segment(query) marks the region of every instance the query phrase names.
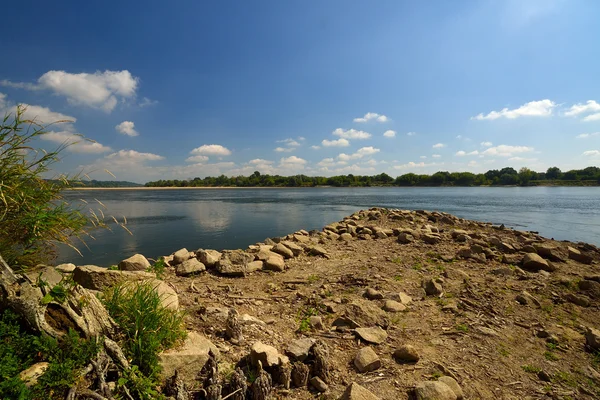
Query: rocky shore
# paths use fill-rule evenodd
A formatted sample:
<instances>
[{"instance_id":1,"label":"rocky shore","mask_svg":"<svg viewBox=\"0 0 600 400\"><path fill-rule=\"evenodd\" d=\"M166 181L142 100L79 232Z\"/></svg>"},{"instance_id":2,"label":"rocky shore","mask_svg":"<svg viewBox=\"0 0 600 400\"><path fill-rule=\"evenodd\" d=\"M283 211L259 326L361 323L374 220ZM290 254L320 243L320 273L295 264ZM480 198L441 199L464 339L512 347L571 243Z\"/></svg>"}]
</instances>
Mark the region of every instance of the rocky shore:
<instances>
[{"instance_id":1,"label":"rocky shore","mask_svg":"<svg viewBox=\"0 0 600 400\"><path fill-rule=\"evenodd\" d=\"M371 399L589 399L600 398L600 292L599 249L591 244L552 241L536 234L463 219L445 213L382 209L362 210L319 231L299 231L282 238L271 238L242 250L180 250L163 258L166 268L159 277L146 257L137 254L119 264L119 270L64 264L44 272L56 280L66 273L87 290L101 291L123 280L152 281L167 307L184 311L188 337L179 347L160 354L166 392L179 399L200 398L261 399L265 398L366 400Z\"/></svg>"}]
</instances>

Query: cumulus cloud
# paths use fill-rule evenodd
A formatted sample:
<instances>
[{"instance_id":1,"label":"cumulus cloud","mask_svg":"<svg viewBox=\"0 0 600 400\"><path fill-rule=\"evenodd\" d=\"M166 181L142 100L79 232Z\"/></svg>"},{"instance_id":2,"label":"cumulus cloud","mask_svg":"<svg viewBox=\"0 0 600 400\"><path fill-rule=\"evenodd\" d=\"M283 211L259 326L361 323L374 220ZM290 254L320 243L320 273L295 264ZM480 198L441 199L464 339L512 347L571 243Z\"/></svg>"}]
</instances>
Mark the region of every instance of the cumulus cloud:
<instances>
[{"instance_id":1,"label":"cumulus cloud","mask_svg":"<svg viewBox=\"0 0 600 400\"><path fill-rule=\"evenodd\" d=\"M534 152L534 148L525 146L516 146L504 145L500 145L495 147L491 147L482 152L482 155L489 156L511 157L515 154Z\"/></svg>"},{"instance_id":2,"label":"cumulus cloud","mask_svg":"<svg viewBox=\"0 0 600 400\"><path fill-rule=\"evenodd\" d=\"M135 126L134 122L130 121L123 121L115 127L115 128L119 133L130 136L134 137L139 135L139 133L135 130Z\"/></svg>"},{"instance_id":3,"label":"cumulus cloud","mask_svg":"<svg viewBox=\"0 0 600 400\"><path fill-rule=\"evenodd\" d=\"M509 119L514 119L519 117L530 116L543 117L552 115L553 109L558 105L549 99L545 99L543 100L529 102L518 108L510 110L506 107L500 111L492 111L485 116L482 112L476 116L471 118L473 120L495 120L503 117Z\"/></svg>"},{"instance_id":4,"label":"cumulus cloud","mask_svg":"<svg viewBox=\"0 0 600 400\"><path fill-rule=\"evenodd\" d=\"M483 141L485 142L481 142L481 146L484 147L489 147L493 146L493 143L488 141Z\"/></svg>"},{"instance_id":5,"label":"cumulus cloud","mask_svg":"<svg viewBox=\"0 0 600 400\"><path fill-rule=\"evenodd\" d=\"M464 151L461 150L461 151L456 152L455 155L460 157L469 155L472 156L479 155L479 151L475 150L468 153Z\"/></svg>"},{"instance_id":6,"label":"cumulus cloud","mask_svg":"<svg viewBox=\"0 0 600 400\"><path fill-rule=\"evenodd\" d=\"M360 159L364 157L371 156L381 151L380 150L371 146L367 146L369 147L365 147L361 148L354 153L349 155L344 153L339 154L337 158L340 160L345 161L356 159Z\"/></svg>"},{"instance_id":7,"label":"cumulus cloud","mask_svg":"<svg viewBox=\"0 0 600 400\"><path fill-rule=\"evenodd\" d=\"M435 144L431 147L434 148L442 148L446 147L446 144L440 143L436 143L438 144Z\"/></svg>"},{"instance_id":8,"label":"cumulus cloud","mask_svg":"<svg viewBox=\"0 0 600 400\"><path fill-rule=\"evenodd\" d=\"M466 152L461 150L461 151L456 152L455 155L458 156L465 156L466 154Z\"/></svg>"},{"instance_id":9,"label":"cumulus cloud","mask_svg":"<svg viewBox=\"0 0 600 400\"><path fill-rule=\"evenodd\" d=\"M266 164L273 164L273 161L266 160L262 159L254 159L249 161L249 164L253 165Z\"/></svg>"},{"instance_id":10,"label":"cumulus cloud","mask_svg":"<svg viewBox=\"0 0 600 400\"><path fill-rule=\"evenodd\" d=\"M394 138L396 135L396 131L392 130L388 130L384 132L383 136L389 138Z\"/></svg>"},{"instance_id":11,"label":"cumulus cloud","mask_svg":"<svg viewBox=\"0 0 600 400\"><path fill-rule=\"evenodd\" d=\"M426 156L420 156L420 159L425 159L428 157Z\"/></svg>"},{"instance_id":12,"label":"cumulus cloud","mask_svg":"<svg viewBox=\"0 0 600 400\"><path fill-rule=\"evenodd\" d=\"M104 157L105 159L110 160L121 160L129 162L139 162L152 161L163 160L164 157L156 154L150 153L144 153L133 150L119 150L118 152L112 153Z\"/></svg>"},{"instance_id":13,"label":"cumulus cloud","mask_svg":"<svg viewBox=\"0 0 600 400\"><path fill-rule=\"evenodd\" d=\"M91 73L70 73L63 71L51 70L42 75L38 80L36 84L16 82L6 80L0 81L0 85L33 90L48 90L58 95L65 96L68 103L102 109L108 112L112 111L120 100L134 98L140 81L127 70L117 71L108 71Z\"/></svg>"},{"instance_id":14,"label":"cumulus cloud","mask_svg":"<svg viewBox=\"0 0 600 400\"><path fill-rule=\"evenodd\" d=\"M291 152L295 150L295 148L290 148L278 147L273 150L276 152Z\"/></svg>"},{"instance_id":15,"label":"cumulus cloud","mask_svg":"<svg viewBox=\"0 0 600 400\"><path fill-rule=\"evenodd\" d=\"M407 136L414 136L418 134L415 132L409 132L408 131Z\"/></svg>"},{"instance_id":16,"label":"cumulus cloud","mask_svg":"<svg viewBox=\"0 0 600 400\"><path fill-rule=\"evenodd\" d=\"M111 151L111 148L103 145L93 140L84 138L83 135L69 131L51 131L39 136L43 140L50 141L62 145L68 145L67 149L72 152L79 153L102 153Z\"/></svg>"},{"instance_id":17,"label":"cumulus cloud","mask_svg":"<svg viewBox=\"0 0 600 400\"><path fill-rule=\"evenodd\" d=\"M374 120L378 122L386 122L390 119L384 115L383 115L376 113L368 112L362 117L356 118L355 117L353 121L357 123L364 123L369 121Z\"/></svg>"},{"instance_id":18,"label":"cumulus cloud","mask_svg":"<svg viewBox=\"0 0 600 400\"><path fill-rule=\"evenodd\" d=\"M337 140L324 140L321 142L322 146L327 147L346 147L350 145L349 141L343 138L341 138Z\"/></svg>"},{"instance_id":19,"label":"cumulus cloud","mask_svg":"<svg viewBox=\"0 0 600 400\"><path fill-rule=\"evenodd\" d=\"M281 158L280 161L279 166L282 168L296 168L300 169L304 167L307 163L307 161L303 159L296 156L292 156L285 158Z\"/></svg>"},{"instance_id":20,"label":"cumulus cloud","mask_svg":"<svg viewBox=\"0 0 600 400\"><path fill-rule=\"evenodd\" d=\"M398 165L393 166L394 169L402 170L405 169L410 169L421 168L439 165L443 165L444 164L436 163L429 163L421 162L417 163L413 162L409 162L409 163Z\"/></svg>"},{"instance_id":21,"label":"cumulus cloud","mask_svg":"<svg viewBox=\"0 0 600 400\"><path fill-rule=\"evenodd\" d=\"M583 154L585 156L591 157L594 156L600 156L600 151L598 150L587 150L589 151L584 151Z\"/></svg>"},{"instance_id":22,"label":"cumulus cloud","mask_svg":"<svg viewBox=\"0 0 600 400\"><path fill-rule=\"evenodd\" d=\"M287 146L292 147L296 147L300 146L300 143L295 140L291 138L287 138L289 139L279 140L275 141L278 143L283 143ZM304 138L299 138L299 140L304 140Z\"/></svg>"},{"instance_id":23,"label":"cumulus cloud","mask_svg":"<svg viewBox=\"0 0 600 400\"><path fill-rule=\"evenodd\" d=\"M587 116L583 118L583 121L587 122L592 121L596 121L600 120L600 113L596 113Z\"/></svg>"},{"instance_id":24,"label":"cumulus cloud","mask_svg":"<svg viewBox=\"0 0 600 400\"><path fill-rule=\"evenodd\" d=\"M589 100L585 103L579 103L574 105L569 108L569 110L565 112L565 116L577 116L581 114L584 114L592 112L596 113L600 112L600 104L593 100Z\"/></svg>"},{"instance_id":25,"label":"cumulus cloud","mask_svg":"<svg viewBox=\"0 0 600 400\"><path fill-rule=\"evenodd\" d=\"M441 158L441 155L437 154L434 154L430 157L435 158Z\"/></svg>"},{"instance_id":26,"label":"cumulus cloud","mask_svg":"<svg viewBox=\"0 0 600 400\"><path fill-rule=\"evenodd\" d=\"M537 159L535 158L514 157L513 157L512 157L508 159L508 161L523 162L528 162L537 161Z\"/></svg>"},{"instance_id":27,"label":"cumulus cloud","mask_svg":"<svg viewBox=\"0 0 600 400\"><path fill-rule=\"evenodd\" d=\"M189 154L196 155L219 156L227 156L231 154L230 150L221 145L213 144L208 145L203 145L192 150Z\"/></svg>"},{"instance_id":28,"label":"cumulus cloud","mask_svg":"<svg viewBox=\"0 0 600 400\"><path fill-rule=\"evenodd\" d=\"M372 136L370 133L353 129L345 130L341 128L337 128L331 133L335 136L338 136L344 139L352 139L361 140L368 139Z\"/></svg>"},{"instance_id":29,"label":"cumulus cloud","mask_svg":"<svg viewBox=\"0 0 600 400\"><path fill-rule=\"evenodd\" d=\"M200 163L204 163L208 161L210 157L201 155L197 155L195 156L191 156L185 159L186 162Z\"/></svg>"},{"instance_id":30,"label":"cumulus cloud","mask_svg":"<svg viewBox=\"0 0 600 400\"><path fill-rule=\"evenodd\" d=\"M578 139L584 139L592 137L599 136L600 134L600 132L596 132L592 133L586 133L580 134L575 137Z\"/></svg>"},{"instance_id":31,"label":"cumulus cloud","mask_svg":"<svg viewBox=\"0 0 600 400\"><path fill-rule=\"evenodd\" d=\"M313 145L312 144L311 149L315 150L319 150L321 147L317 145Z\"/></svg>"}]
</instances>

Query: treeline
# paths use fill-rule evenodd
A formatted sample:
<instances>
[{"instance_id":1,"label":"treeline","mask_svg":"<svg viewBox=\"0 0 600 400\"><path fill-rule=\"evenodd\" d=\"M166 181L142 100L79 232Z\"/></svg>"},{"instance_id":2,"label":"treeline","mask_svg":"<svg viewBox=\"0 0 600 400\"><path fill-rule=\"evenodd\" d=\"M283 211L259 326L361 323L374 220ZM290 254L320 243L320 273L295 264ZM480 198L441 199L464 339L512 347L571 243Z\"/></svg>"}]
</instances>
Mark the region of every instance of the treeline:
<instances>
[{"instance_id":1,"label":"treeline","mask_svg":"<svg viewBox=\"0 0 600 400\"><path fill-rule=\"evenodd\" d=\"M522 168L518 171L513 168L507 167L500 170L490 170L482 174L476 174L468 172L451 172L440 171L431 175L408 173L394 178L385 173L373 176L347 175L328 177L314 177L303 175L288 176L272 175L264 175L257 171L249 176L242 176L228 177L224 175L216 177L196 178L189 180L159 180L146 183L145 187L306 187L325 186L348 187L383 186L459 186L514 185L528 186L541 185L600 185L600 167L590 167L580 170L571 170L563 173L558 167L553 167L544 172L536 172L526 168Z\"/></svg>"},{"instance_id":2,"label":"treeline","mask_svg":"<svg viewBox=\"0 0 600 400\"><path fill-rule=\"evenodd\" d=\"M67 182L59 180L47 180L55 184L60 185L67 187L78 187L101 188L129 187L141 187L145 185L137 183L126 181L110 181L88 180L72 180Z\"/></svg>"}]
</instances>

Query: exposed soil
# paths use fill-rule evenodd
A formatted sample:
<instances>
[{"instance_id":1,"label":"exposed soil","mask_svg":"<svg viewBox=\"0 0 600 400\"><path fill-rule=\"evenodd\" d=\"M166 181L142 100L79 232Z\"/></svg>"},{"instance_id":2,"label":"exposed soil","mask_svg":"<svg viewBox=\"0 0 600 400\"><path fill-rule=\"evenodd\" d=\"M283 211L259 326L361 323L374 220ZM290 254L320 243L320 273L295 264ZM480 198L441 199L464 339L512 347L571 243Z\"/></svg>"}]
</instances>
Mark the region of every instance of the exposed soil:
<instances>
[{"instance_id":1,"label":"exposed soil","mask_svg":"<svg viewBox=\"0 0 600 400\"><path fill-rule=\"evenodd\" d=\"M274 398L312 399L317 398L337 399L350 383L357 382L382 399L407 399L417 382L434 379L441 375L451 375L460 383L466 399L600 399L600 373L593 355L585 346L585 329L600 327L599 252L595 246L548 240L538 235L461 219L442 213L373 209L357 213L340 223L331 225L321 232L313 232L298 244L305 247L317 245L326 250L328 258L304 253L287 260L284 272L256 271L242 278L222 277L212 271L185 278L176 276L173 268L168 270L164 279L172 284L179 295L180 306L186 313L187 328L205 334L220 350L221 371L229 369L250 352L250 347L257 341L274 346L283 354L291 341L305 337L320 339L327 345L334 368L328 389L323 395L306 388L274 389ZM359 373L353 362L357 352L369 344L358 338L350 327L335 328L332 323L343 315L352 316L357 307L366 313L350 319L365 327L377 324L387 332L387 340L372 347L381 360L381 367L373 372ZM243 324L243 341L235 344L225 338L226 308L232 308L263 321ZM520 265L525 253L538 252L547 259L549 271L533 272ZM399 363L391 356L398 347L407 344L414 346L421 357L417 363ZM413 298L402 312L382 311L387 299L399 300L400 291ZM590 265L570 259L567 245L594 259ZM430 279L438 280L442 294L426 295L422 283ZM321 315L324 328L311 328L307 318L311 315ZM404 244L398 240L403 231L412 234L414 241ZM373 300L364 297L367 288L374 289ZM342 232L351 233L351 240L339 240Z\"/></svg>"}]
</instances>

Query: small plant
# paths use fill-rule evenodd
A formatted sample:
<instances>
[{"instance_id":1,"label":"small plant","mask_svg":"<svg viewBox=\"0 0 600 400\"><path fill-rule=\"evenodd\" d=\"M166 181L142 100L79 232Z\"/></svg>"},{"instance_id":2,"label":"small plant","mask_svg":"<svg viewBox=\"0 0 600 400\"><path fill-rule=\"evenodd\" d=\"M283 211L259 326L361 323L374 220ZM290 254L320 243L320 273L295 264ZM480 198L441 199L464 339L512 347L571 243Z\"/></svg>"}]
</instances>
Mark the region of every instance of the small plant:
<instances>
[{"instance_id":1,"label":"small plant","mask_svg":"<svg viewBox=\"0 0 600 400\"><path fill-rule=\"evenodd\" d=\"M437 379L443 376L443 373L437 370L435 370L432 374L432 378Z\"/></svg>"},{"instance_id":2,"label":"small plant","mask_svg":"<svg viewBox=\"0 0 600 400\"><path fill-rule=\"evenodd\" d=\"M550 351L546 351L544 354L544 356L547 360L552 361L558 361L559 359L554 353Z\"/></svg>"},{"instance_id":3,"label":"small plant","mask_svg":"<svg viewBox=\"0 0 600 400\"><path fill-rule=\"evenodd\" d=\"M402 259L399 257L395 257L397 258L394 258L390 261L396 264L400 264L402 263Z\"/></svg>"},{"instance_id":4,"label":"small plant","mask_svg":"<svg viewBox=\"0 0 600 400\"><path fill-rule=\"evenodd\" d=\"M466 332L464 333L468 332L469 328L468 325L464 324L457 324L455 328L457 331Z\"/></svg>"},{"instance_id":5,"label":"small plant","mask_svg":"<svg viewBox=\"0 0 600 400\"><path fill-rule=\"evenodd\" d=\"M553 309L553 306L548 304L541 306L541 308L542 310L547 313L551 313Z\"/></svg>"},{"instance_id":6,"label":"small plant","mask_svg":"<svg viewBox=\"0 0 600 400\"><path fill-rule=\"evenodd\" d=\"M541 372L541 368L535 366L529 365L524 365L521 367L525 372L529 373L533 373L537 374L537 373Z\"/></svg>"},{"instance_id":7,"label":"small plant","mask_svg":"<svg viewBox=\"0 0 600 400\"><path fill-rule=\"evenodd\" d=\"M305 332L309 331L311 327L310 324L310 317L319 315L318 314L318 309L316 308L311 307L307 307L302 310L300 310L298 314L298 318L300 319L300 324L298 330L300 332Z\"/></svg>"},{"instance_id":8,"label":"small plant","mask_svg":"<svg viewBox=\"0 0 600 400\"><path fill-rule=\"evenodd\" d=\"M111 270L115 270L115 271L119 270L118 266L116 265L112 265L110 266L106 269Z\"/></svg>"},{"instance_id":9,"label":"small plant","mask_svg":"<svg viewBox=\"0 0 600 400\"><path fill-rule=\"evenodd\" d=\"M309 275L307 279L308 283L314 283L318 281L319 280L319 276L315 274L311 274L313 275Z\"/></svg>"},{"instance_id":10,"label":"small plant","mask_svg":"<svg viewBox=\"0 0 600 400\"><path fill-rule=\"evenodd\" d=\"M160 280L163 276L166 268L166 262L164 261L164 257L160 257L156 262L149 267L148 267L147 271L155 273Z\"/></svg>"},{"instance_id":11,"label":"small plant","mask_svg":"<svg viewBox=\"0 0 600 400\"><path fill-rule=\"evenodd\" d=\"M567 372L562 371L558 371L554 376L556 381L560 382L568 386L575 388L579 385L575 377L571 374Z\"/></svg>"},{"instance_id":12,"label":"small plant","mask_svg":"<svg viewBox=\"0 0 600 400\"><path fill-rule=\"evenodd\" d=\"M498 353L504 357L508 357L510 354L508 350L507 349L504 344L500 344L498 347Z\"/></svg>"},{"instance_id":13,"label":"small plant","mask_svg":"<svg viewBox=\"0 0 600 400\"><path fill-rule=\"evenodd\" d=\"M401 282L403 279L404 278L400 275L395 275L393 279L398 282Z\"/></svg>"},{"instance_id":14,"label":"small plant","mask_svg":"<svg viewBox=\"0 0 600 400\"><path fill-rule=\"evenodd\" d=\"M418 271L422 271L423 267L421 263L417 263L413 265L412 269Z\"/></svg>"}]
</instances>

